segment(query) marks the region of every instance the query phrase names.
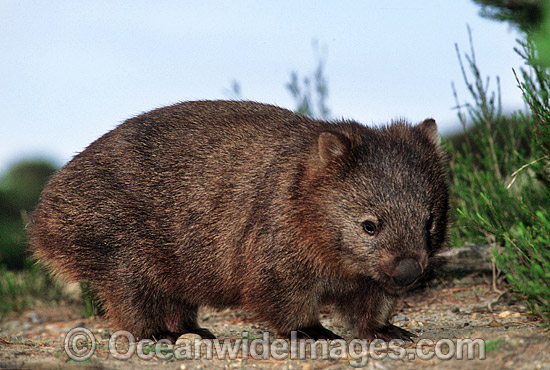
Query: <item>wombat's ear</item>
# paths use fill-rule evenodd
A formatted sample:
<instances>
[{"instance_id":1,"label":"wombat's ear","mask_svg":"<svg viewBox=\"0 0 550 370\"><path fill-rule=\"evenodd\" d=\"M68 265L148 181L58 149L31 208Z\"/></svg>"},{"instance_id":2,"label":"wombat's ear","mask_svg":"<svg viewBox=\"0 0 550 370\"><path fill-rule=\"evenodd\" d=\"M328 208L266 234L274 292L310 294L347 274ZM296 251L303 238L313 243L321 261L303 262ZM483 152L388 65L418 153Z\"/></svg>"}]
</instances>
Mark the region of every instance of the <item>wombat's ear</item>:
<instances>
[{"instance_id":1,"label":"wombat's ear","mask_svg":"<svg viewBox=\"0 0 550 370\"><path fill-rule=\"evenodd\" d=\"M319 155L322 161L326 163L332 160L343 157L349 150L350 143L348 138L333 132L320 132L318 139L318 149Z\"/></svg>"},{"instance_id":2,"label":"wombat's ear","mask_svg":"<svg viewBox=\"0 0 550 370\"><path fill-rule=\"evenodd\" d=\"M429 138L432 143L437 146L440 146L440 142L441 142L439 134L437 129L436 120L430 118L425 120L414 128L420 131Z\"/></svg>"}]
</instances>

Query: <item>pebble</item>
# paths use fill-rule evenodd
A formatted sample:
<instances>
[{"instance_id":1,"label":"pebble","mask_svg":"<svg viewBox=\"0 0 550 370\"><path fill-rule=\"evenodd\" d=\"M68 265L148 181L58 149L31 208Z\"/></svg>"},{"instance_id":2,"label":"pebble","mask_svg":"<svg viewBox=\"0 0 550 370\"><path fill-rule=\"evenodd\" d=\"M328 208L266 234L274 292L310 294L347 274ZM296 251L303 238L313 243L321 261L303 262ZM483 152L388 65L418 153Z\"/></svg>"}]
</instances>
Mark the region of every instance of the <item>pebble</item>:
<instances>
[{"instance_id":1,"label":"pebble","mask_svg":"<svg viewBox=\"0 0 550 370\"><path fill-rule=\"evenodd\" d=\"M40 324L44 323L44 319L37 313L33 311L34 312L30 312L28 316L29 319L32 324Z\"/></svg>"},{"instance_id":2,"label":"pebble","mask_svg":"<svg viewBox=\"0 0 550 370\"><path fill-rule=\"evenodd\" d=\"M408 319L406 315L397 315L393 317L393 321L394 323L396 322L403 321L407 321Z\"/></svg>"},{"instance_id":3,"label":"pebble","mask_svg":"<svg viewBox=\"0 0 550 370\"><path fill-rule=\"evenodd\" d=\"M200 340L201 338L201 336L197 334L193 333L187 333L182 335L176 340L175 345L182 345L186 342L190 341L193 342L196 340Z\"/></svg>"},{"instance_id":4,"label":"pebble","mask_svg":"<svg viewBox=\"0 0 550 370\"><path fill-rule=\"evenodd\" d=\"M501 327L502 325L502 324L495 320L492 320L489 324L490 327Z\"/></svg>"},{"instance_id":5,"label":"pebble","mask_svg":"<svg viewBox=\"0 0 550 370\"><path fill-rule=\"evenodd\" d=\"M517 312L507 311L503 311L497 316L500 318L519 318L521 317L521 313Z\"/></svg>"}]
</instances>

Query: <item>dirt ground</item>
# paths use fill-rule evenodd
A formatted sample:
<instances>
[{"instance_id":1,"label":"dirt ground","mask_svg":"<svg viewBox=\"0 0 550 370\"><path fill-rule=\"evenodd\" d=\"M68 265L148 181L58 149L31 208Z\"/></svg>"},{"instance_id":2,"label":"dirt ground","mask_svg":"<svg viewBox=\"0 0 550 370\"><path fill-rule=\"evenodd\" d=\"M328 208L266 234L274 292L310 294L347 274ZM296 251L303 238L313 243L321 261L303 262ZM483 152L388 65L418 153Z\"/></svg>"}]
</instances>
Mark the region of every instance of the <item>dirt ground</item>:
<instances>
[{"instance_id":1,"label":"dirt ground","mask_svg":"<svg viewBox=\"0 0 550 370\"><path fill-rule=\"evenodd\" d=\"M0 321L0 369L184 369L347 369L354 365L370 369L416 369L425 368L448 369L550 369L550 332L536 316L530 315L526 304L510 293L501 294L493 290L488 277L470 277L457 280L440 281L432 287L412 293L401 301L393 318L393 323L418 335L414 342L392 347L362 342L349 349L352 337L326 309L322 313L322 323L345 338L346 342L334 341L317 345L326 350L325 356L318 350L316 359L311 359L312 349L307 347L307 342L301 341L303 348L295 347L295 353L271 332L264 334L268 329L251 320L245 313L233 310L201 312L202 325L215 333L219 339L227 339L229 344L248 342L249 349L245 350L243 345L236 356L224 356L215 350L211 360L206 351L200 352L200 359L187 359L193 355L190 349L194 338L190 336L177 347L171 348L148 345L130 347L123 339L117 342L117 352L113 355L109 350L109 341L114 331L100 318L87 319L81 316L82 310L74 307L37 308L19 315L13 315ZM95 345L71 336L65 347L65 337L70 330L77 327L88 328L93 334ZM91 357L83 361L71 359L65 348L85 354L91 348ZM472 359L467 358L467 340L472 340ZM459 359L461 345L464 350L463 359ZM261 343L265 339L264 345L254 345L254 340ZM116 359L128 354L129 359ZM272 352L262 351L264 346Z\"/></svg>"}]
</instances>

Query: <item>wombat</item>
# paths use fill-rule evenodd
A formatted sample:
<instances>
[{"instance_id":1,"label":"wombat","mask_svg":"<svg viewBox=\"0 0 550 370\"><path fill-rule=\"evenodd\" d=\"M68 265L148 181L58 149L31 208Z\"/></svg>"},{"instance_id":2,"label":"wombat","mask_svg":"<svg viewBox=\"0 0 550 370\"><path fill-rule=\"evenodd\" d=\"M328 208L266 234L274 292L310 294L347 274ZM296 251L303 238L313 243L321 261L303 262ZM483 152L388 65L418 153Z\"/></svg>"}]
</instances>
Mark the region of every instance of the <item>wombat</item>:
<instances>
[{"instance_id":1,"label":"wombat","mask_svg":"<svg viewBox=\"0 0 550 370\"><path fill-rule=\"evenodd\" d=\"M312 119L274 106L242 101L195 101L160 108L129 119L88 146L49 180L30 223L30 243L35 257L63 277L91 283L111 323L141 338L175 338L184 333L196 333L207 339L215 336L197 324L198 307L240 307L284 336L295 330L302 338L333 339L341 337L322 326L319 320L319 306L328 304L348 322L358 338L409 339L415 335L388 323L397 298L423 276L446 239L449 195L446 180L446 164L435 121L430 118L415 126L401 121L373 129L352 121L330 122Z\"/></svg>"}]
</instances>

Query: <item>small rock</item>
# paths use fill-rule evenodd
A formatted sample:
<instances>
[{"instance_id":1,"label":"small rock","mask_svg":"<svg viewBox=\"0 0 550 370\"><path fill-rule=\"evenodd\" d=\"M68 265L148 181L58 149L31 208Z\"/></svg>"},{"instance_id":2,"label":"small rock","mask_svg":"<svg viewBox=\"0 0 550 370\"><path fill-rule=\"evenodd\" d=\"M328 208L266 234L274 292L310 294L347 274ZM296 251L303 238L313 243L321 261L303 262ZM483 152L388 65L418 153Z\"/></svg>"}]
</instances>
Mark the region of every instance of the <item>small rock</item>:
<instances>
[{"instance_id":1,"label":"small rock","mask_svg":"<svg viewBox=\"0 0 550 370\"><path fill-rule=\"evenodd\" d=\"M490 327L502 327L502 324L495 320L492 320L489 324Z\"/></svg>"},{"instance_id":2,"label":"small rock","mask_svg":"<svg viewBox=\"0 0 550 370\"><path fill-rule=\"evenodd\" d=\"M44 320L40 315L33 311L28 316L28 318L32 324L40 324L44 323Z\"/></svg>"},{"instance_id":3,"label":"small rock","mask_svg":"<svg viewBox=\"0 0 550 370\"><path fill-rule=\"evenodd\" d=\"M511 316L512 314L512 312L507 310L502 312L497 316L500 318L507 318Z\"/></svg>"},{"instance_id":4,"label":"small rock","mask_svg":"<svg viewBox=\"0 0 550 370\"><path fill-rule=\"evenodd\" d=\"M460 312L460 311L459 307L453 307L451 310L451 312L456 314Z\"/></svg>"},{"instance_id":5,"label":"small rock","mask_svg":"<svg viewBox=\"0 0 550 370\"><path fill-rule=\"evenodd\" d=\"M175 345L182 345L185 343L183 342L189 341L193 342L196 340L200 340L201 338L201 336L197 334L193 333L187 333L182 335L176 340Z\"/></svg>"}]
</instances>

